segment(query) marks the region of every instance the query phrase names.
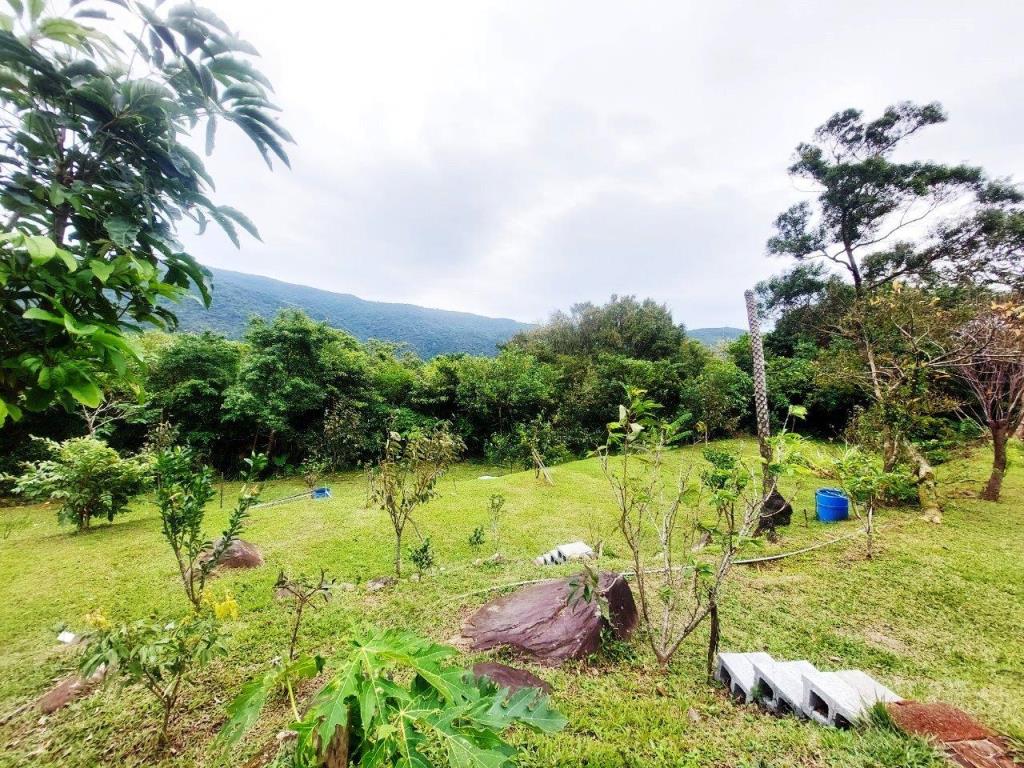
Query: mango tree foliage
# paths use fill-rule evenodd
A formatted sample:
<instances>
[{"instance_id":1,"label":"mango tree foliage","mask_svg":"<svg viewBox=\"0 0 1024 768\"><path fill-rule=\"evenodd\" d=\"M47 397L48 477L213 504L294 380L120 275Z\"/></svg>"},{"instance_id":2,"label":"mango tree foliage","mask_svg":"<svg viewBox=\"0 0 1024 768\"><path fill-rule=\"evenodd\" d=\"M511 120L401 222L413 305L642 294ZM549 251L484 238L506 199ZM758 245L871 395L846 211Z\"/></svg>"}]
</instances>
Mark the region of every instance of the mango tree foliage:
<instances>
[{"instance_id":1,"label":"mango tree foliage","mask_svg":"<svg viewBox=\"0 0 1024 768\"><path fill-rule=\"evenodd\" d=\"M0 13L0 123L4 137L0 167L0 201L7 216L0 231L0 423L51 404L97 406L103 397L97 372L126 375L127 362L138 354L124 332L147 325L173 327L176 317L166 305L194 285L203 302L210 303L207 273L174 237L180 221L190 219L201 231L212 220L239 246L239 228L258 238L256 227L243 214L208 197L214 182L187 140L200 125L205 129L207 154L213 151L218 124L231 123L253 142L269 164L272 155L287 163L288 132L273 118L269 81L250 63L256 49L236 36L214 13L191 4L155 8L130 0L72 4L69 17L50 16L45 3L8 0L11 13Z\"/></svg>"}]
</instances>

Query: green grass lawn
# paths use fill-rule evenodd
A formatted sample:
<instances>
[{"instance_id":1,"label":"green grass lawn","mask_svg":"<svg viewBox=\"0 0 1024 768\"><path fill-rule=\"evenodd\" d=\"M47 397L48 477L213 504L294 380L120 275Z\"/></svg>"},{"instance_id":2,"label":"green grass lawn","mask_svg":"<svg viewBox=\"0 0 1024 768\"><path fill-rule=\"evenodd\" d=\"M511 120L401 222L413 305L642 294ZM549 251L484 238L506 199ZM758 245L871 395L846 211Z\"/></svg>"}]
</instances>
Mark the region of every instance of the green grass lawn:
<instances>
[{"instance_id":1,"label":"green grass lawn","mask_svg":"<svg viewBox=\"0 0 1024 768\"><path fill-rule=\"evenodd\" d=\"M942 700L966 709L997 729L1024 729L1024 474L1019 469L1024 452L1014 445L1015 467L1007 477L1003 503L980 502L957 489L973 489L985 474L987 451L942 467L940 480L969 479L967 485L945 484L949 499L943 525L923 523L912 509L883 510L874 560L865 560L862 540L852 540L769 565L737 568L723 601L723 650L765 650L780 658L805 658L824 668L861 668L909 699ZM45 719L28 709L0 726L0 765L67 766L124 765L241 765L265 748L289 721L284 701L229 759L211 755L207 745L225 716L224 707L246 679L263 670L287 645L288 615L270 594L278 572L317 574L322 566L338 581L359 582L390 573L392 546L389 524L381 512L366 509L366 480L355 472L331 478L333 498L256 510L244 537L262 547L265 567L216 579L214 590L230 589L241 606L241 617L228 625L230 652L190 685L172 730L176 752L160 756L152 747L158 710L144 691L111 685ZM570 722L557 736L513 735L525 747L523 764L533 766L922 766L940 764L922 744L878 730L838 732L734 703L704 679L706 629L689 639L665 676L638 640L622 653L557 669L533 668L555 686L554 702ZM525 472L479 481L494 468L464 463L441 483L440 496L421 511L417 523L438 550L438 568L420 583L405 580L389 591L338 591L331 603L308 618L301 645L324 653L339 647L354 627L367 623L411 629L441 642L458 634L461 620L489 598L487 594L463 595L497 584L572 572L571 567L536 568L531 559L556 544L587 536L595 522L610 528L615 515L607 485L595 459L553 467L553 487ZM128 515L80 535L57 525L52 507L0 507L0 718L32 700L75 665L75 653L59 646L55 635L64 627L81 632L86 614L98 609L114 620L182 615L187 605L153 505L140 501ZM851 532L855 522L826 526L813 521L813 477L782 486L797 511L778 544L764 544L763 555L790 550ZM509 562L500 566L473 566L478 554L467 543L474 526L487 524L487 498L495 492L508 498L502 549ZM274 481L264 491L267 500L302 490L298 481ZM612 537L604 568L625 569L622 546ZM228 511L212 503L208 532L218 531ZM686 449L677 454L696 460L698 452ZM227 486L227 507L236 488Z\"/></svg>"}]
</instances>

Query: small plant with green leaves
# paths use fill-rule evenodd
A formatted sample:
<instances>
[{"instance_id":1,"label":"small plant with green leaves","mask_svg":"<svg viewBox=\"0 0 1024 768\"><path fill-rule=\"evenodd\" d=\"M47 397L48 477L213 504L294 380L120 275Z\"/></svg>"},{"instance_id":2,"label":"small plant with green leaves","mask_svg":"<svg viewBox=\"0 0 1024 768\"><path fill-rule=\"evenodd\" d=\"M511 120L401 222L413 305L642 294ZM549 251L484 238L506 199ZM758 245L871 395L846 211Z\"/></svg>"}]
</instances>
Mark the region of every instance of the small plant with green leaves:
<instances>
[{"instance_id":1,"label":"small plant with green leaves","mask_svg":"<svg viewBox=\"0 0 1024 768\"><path fill-rule=\"evenodd\" d=\"M491 494L488 500L488 516L492 539L494 543L494 553L496 557L500 553L501 537L501 524L505 514L506 498L501 494Z\"/></svg>"},{"instance_id":2,"label":"small plant with green leaves","mask_svg":"<svg viewBox=\"0 0 1024 768\"><path fill-rule=\"evenodd\" d=\"M321 569L319 579L314 580L302 575L291 579L282 570L274 586L276 596L292 601L293 618L288 651L288 661L295 661L298 637L304 613L307 608L313 609L319 604L326 605L330 599L334 581L327 578L325 570Z\"/></svg>"},{"instance_id":3,"label":"small plant with green leaves","mask_svg":"<svg viewBox=\"0 0 1024 768\"><path fill-rule=\"evenodd\" d=\"M173 713L180 699L182 685L214 658L226 654L216 616L206 613L205 615L193 614L179 621L166 623L148 618L115 627L101 617L94 618L95 631L89 639L80 669L81 676L87 678L105 666L107 679L117 678L143 686L159 702L162 712L157 744L167 746L168 730Z\"/></svg>"},{"instance_id":4,"label":"small plant with green leaves","mask_svg":"<svg viewBox=\"0 0 1024 768\"><path fill-rule=\"evenodd\" d=\"M430 570L435 564L435 556L430 537L428 535L421 543L418 547L410 548L409 553L409 558L416 568L419 574Z\"/></svg>"},{"instance_id":5,"label":"small plant with green leaves","mask_svg":"<svg viewBox=\"0 0 1024 768\"><path fill-rule=\"evenodd\" d=\"M833 481L847 497L856 517L863 521L866 538L866 554L869 559L874 556L874 537L875 533L874 518L875 512L893 490L912 482L906 474L897 470L885 471L881 460L873 457L858 447L849 447L837 455L824 457L815 464L816 471Z\"/></svg>"},{"instance_id":6,"label":"small plant with green leaves","mask_svg":"<svg viewBox=\"0 0 1024 768\"><path fill-rule=\"evenodd\" d=\"M3 479L14 481L13 492L34 500L49 500L59 504L57 514L59 522L75 524L80 532L89 529L94 518L104 518L109 522L125 511L130 501L145 489L148 483L149 461L145 456L123 458L103 441L92 437L72 438L60 443L47 439L38 439L52 455L50 459L23 463L24 473L20 476L4 476Z\"/></svg>"},{"instance_id":7,"label":"small plant with green leaves","mask_svg":"<svg viewBox=\"0 0 1024 768\"><path fill-rule=\"evenodd\" d=\"M246 459L242 478L243 482L235 507L230 514L226 528L216 541L209 540L204 530L205 508L215 495L211 470L199 463L193 450L184 446L160 450L154 459L155 499L161 519L161 530L175 557L186 596L196 610L202 605L204 591L207 581L234 541L238 539L248 515L248 510L258 501L261 487L256 479L266 466L266 457L256 453Z\"/></svg>"},{"instance_id":8,"label":"small plant with green leaves","mask_svg":"<svg viewBox=\"0 0 1024 768\"><path fill-rule=\"evenodd\" d=\"M517 749L504 740L502 733L515 724L542 733L555 733L566 725L565 718L549 706L546 696L536 689L523 689L513 693L477 678L451 662L458 652L399 630L373 631L352 638L345 653L332 661L329 681L314 695L300 718L297 711L291 728L298 735L286 761L293 768L312 768L323 765L328 752L338 765L359 765L368 768L395 766L414 768L486 766L500 768L515 765ZM255 724L277 683L272 674L247 684L228 708L229 717L218 738L223 747L233 745ZM304 656L305 672L311 678L319 672L317 661Z\"/></svg>"},{"instance_id":9,"label":"small plant with green leaves","mask_svg":"<svg viewBox=\"0 0 1024 768\"><path fill-rule=\"evenodd\" d=\"M395 536L394 564L396 577L401 577L402 543L403 533L417 508L435 497L438 482L457 459L463 448L462 441L443 426L428 432L416 430L404 437L393 430L388 433L382 461L368 473L369 501L386 513L392 525Z\"/></svg>"},{"instance_id":10,"label":"small plant with green leaves","mask_svg":"<svg viewBox=\"0 0 1024 768\"><path fill-rule=\"evenodd\" d=\"M475 527L468 540L469 545L475 550L479 549L487 541L483 525Z\"/></svg>"}]
</instances>

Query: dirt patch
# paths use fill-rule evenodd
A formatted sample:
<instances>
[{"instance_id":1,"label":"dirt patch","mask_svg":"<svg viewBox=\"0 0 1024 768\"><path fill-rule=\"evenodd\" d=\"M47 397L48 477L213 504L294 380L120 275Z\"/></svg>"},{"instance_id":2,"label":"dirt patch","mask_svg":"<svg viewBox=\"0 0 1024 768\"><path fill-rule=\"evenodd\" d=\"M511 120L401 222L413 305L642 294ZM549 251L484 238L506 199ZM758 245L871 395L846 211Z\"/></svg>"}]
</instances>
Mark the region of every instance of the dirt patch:
<instances>
[{"instance_id":1,"label":"dirt patch","mask_svg":"<svg viewBox=\"0 0 1024 768\"><path fill-rule=\"evenodd\" d=\"M994 735L992 731L961 710L945 703L926 703L911 701L905 701L889 704L888 709L897 726L905 732L944 742L985 739Z\"/></svg>"}]
</instances>

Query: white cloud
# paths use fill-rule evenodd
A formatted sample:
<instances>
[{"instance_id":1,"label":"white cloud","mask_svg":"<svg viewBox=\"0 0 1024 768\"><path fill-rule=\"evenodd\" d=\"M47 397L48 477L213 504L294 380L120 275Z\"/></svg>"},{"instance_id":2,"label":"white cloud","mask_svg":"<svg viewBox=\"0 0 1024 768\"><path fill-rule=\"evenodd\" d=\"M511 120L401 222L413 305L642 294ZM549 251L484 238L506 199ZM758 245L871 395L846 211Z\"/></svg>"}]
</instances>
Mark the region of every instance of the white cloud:
<instances>
[{"instance_id":1,"label":"white cloud","mask_svg":"<svg viewBox=\"0 0 1024 768\"><path fill-rule=\"evenodd\" d=\"M254 217L265 239L236 251L217 234L188 241L205 262L381 300L413 302L535 321L579 300L602 300L615 291L667 301L679 320L693 326L743 323L742 289L784 266L762 255L773 217L802 194L784 173L793 148L832 112L852 105L873 113L900 99L944 102L952 121L915 139L914 151L940 160L980 162L996 175L1019 174L1024 158L1019 95L1024 74L1017 38L1024 12L1017 2L692 3L532 2L353 2L296 4L294 13L281 13L282 3L206 0L233 26L262 50L264 69L274 82L285 123L297 138L292 169L269 174L241 137L223 132L212 165L220 198Z\"/></svg>"}]
</instances>

